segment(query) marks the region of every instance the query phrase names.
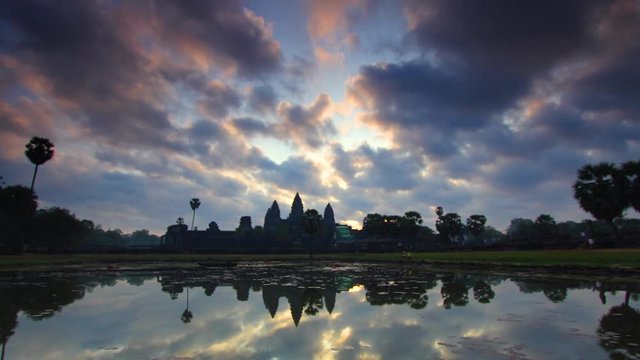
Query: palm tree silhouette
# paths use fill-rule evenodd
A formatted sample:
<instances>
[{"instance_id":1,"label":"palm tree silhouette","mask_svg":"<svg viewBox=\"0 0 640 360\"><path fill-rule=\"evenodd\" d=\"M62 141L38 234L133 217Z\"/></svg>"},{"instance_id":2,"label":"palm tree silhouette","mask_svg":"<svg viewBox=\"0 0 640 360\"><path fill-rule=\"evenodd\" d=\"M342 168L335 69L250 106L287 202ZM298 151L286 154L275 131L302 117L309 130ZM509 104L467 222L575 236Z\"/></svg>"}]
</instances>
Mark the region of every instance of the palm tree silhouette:
<instances>
[{"instance_id":1,"label":"palm tree silhouette","mask_svg":"<svg viewBox=\"0 0 640 360\"><path fill-rule=\"evenodd\" d=\"M25 154L28 158L35 166L34 172L31 185L31 190L33 190L38 168L41 165L52 159L55 153L54 144L50 142L48 138L32 137L28 144L26 146Z\"/></svg>"},{"instance_id":2,"label":"palm tree silhouette","mask_svg":"<svg viewBox=\"0 0 640 360\"><path fill-rule=\"evenodd\" d=\"M313 245L315 235L319 230L323 220L322 216L314 209L309 209L303 213L303 224L304 230L309 236L309 251L310 259L313 259Z\"/></svg>"},{"instance_id":3,"label":"palm tree silhouette","mask_svg":"<svg viewBox=\"0 0 640 360\"><path fill-rule=\"evenodd\" d=\"M193 315L191 311L189 309L189 288L188 286L186 287L187 303L186 308L182 314L181 317L181 321L186 324L191 322Z\"/></svg>"},{"instance_id":4,"label":"palm tree silhouette","mask_svg":"<svg viewBox=\"0 0 640 360\"><path fill-rule=\"evenodd\" d=\"M602 163L595 165L587 165L578 170L578 180L573 184L574 198L578 201L581 208L586 211L592 214L595 219L605 221L609 223L617 240L621 240L618 229L614 222L615 219L622 217L624 210L630 205L627 194L629 186L629 180L619 168L614 163Z\"/></svg>"},{"instance_id":5,"label":"palm tree silhouette","mask_svg":"<svg viewBox=\"0 0 640 360\"><path fill-rule=\"evenodd\" d=\"M197 198L192 198L190 201L190 207L192 208L193 212L192 221L192 225L191 230L195 229L194 228L195 211L199 208L201 204L199 199Z\"/></svg>"}]
</instances>

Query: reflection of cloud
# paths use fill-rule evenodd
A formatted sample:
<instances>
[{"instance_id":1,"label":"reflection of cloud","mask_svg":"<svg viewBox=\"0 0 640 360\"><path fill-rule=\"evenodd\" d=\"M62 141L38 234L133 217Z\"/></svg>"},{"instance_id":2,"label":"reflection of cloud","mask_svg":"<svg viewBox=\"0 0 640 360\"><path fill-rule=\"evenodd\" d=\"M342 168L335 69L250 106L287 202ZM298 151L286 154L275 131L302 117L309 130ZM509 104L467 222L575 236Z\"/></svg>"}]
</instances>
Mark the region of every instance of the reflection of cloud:
<instances>
[{"instance_id":1,"label":"reflection of cloud","mask_svg":"<svg viewBox=\"0 0 640 360\"><path fill-rule=\"evenodd\" d=\"M328 360L335 359L339 350L350 340L353 330L351 327L346 327L339 331L331 330L323 332L320 339L320 349L314 353L313 359L324 359Z\"/></svg>"}]
</instances>

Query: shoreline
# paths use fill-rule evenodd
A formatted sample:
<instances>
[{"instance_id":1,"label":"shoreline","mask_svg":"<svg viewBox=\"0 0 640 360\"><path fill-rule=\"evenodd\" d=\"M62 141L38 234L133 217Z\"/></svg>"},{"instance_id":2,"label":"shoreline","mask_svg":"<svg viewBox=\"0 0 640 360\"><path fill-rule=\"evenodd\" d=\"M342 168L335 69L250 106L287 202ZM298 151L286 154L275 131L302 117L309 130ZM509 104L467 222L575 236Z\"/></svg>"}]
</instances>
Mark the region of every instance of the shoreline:
<instances>
[{"instance_id":1,"label":"shoreline","mask_svg":"<svg viewBox=\"0 0 640 360\"><path fill-rule=\"evenodd\" d=\"M272 262L307 263L311 261L324 262L362 263L431 266L435 270L458 271L478 271L518 273L522 272L553 276L606 277L624 278L629 281L640 281L640 249L610 249L605 250L582 250L560 251L555 250L506 252L462 252L440 253L413 253L409 259L402 253L316 254L313 260L309 259L308 254L64 254L50 255L40 254L6 255L0 256L0 272L29 271L128 271L182 269L202 269L198 262L217 262L221 263L236 262L240 264L256 262L267 263Z\"/></svg>"}]
</instances>

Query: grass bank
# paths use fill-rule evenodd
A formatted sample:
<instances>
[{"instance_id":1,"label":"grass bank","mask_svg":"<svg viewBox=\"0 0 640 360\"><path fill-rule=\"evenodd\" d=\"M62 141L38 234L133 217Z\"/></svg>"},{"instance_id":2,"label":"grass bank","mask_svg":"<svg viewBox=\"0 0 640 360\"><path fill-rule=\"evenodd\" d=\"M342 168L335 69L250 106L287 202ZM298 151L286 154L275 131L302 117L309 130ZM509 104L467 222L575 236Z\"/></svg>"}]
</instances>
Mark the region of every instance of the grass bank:
<instances>
[{"instance_id":1,"label":"grass bank","mask_svg":"<svg viewBox=\"0 0 640 360\"><path fill-rule=\"evenodd\" d=\"M422 262L434 264L467 266L499 266L563 268L568 267L591 269L629 270L640 271L640 249L612 249L598 250L559 250L519 251L412 253L410 259L400 253L319 254L314 258L320 260L358 261L409 262ZM63 267L94 268L101 268L120 265L153 264L171 267L180 264L194 264L201 261L300 261L309 259L307 254L91 254L31 255L27 254L16 256L0 256L0 270L33 270Z\"/></svg>"}]
</instances>

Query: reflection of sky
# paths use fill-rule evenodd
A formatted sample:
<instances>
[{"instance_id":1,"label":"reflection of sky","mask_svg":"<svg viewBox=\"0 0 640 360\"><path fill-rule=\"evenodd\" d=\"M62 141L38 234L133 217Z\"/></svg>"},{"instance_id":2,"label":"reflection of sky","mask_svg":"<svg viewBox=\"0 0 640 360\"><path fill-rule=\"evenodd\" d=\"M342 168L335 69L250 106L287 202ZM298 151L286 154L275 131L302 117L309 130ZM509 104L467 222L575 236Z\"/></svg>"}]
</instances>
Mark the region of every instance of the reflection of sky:
<instances>
[{"instance_id":1,"label":"reflection of sky","mask_svg":"<svg viewBox=\"0 0 640 360\"><path fill-rule=\"evenodd\" d=\"M624 302L624 293L607 294L607 305L601 304L596 293L590 290L569 290L565 302L554 304L541 293L522 294L514 283L507 281L493 286L496 295L489 304L479 304L473 297L473 289L469 289L469 303L465 306L446 309L441 306L440 284L428 291L429 303L425 309L415 310L406 305L371 306L365 300L365 290L337 293L335 308L331 315L324 308L315 316L303 315L298 327L294 327L287 299L280 298L277 315L272 319L265 307L260 292L250 291L248 302L238 302L234 288L219 286L209 298L202 288L190 288L189 293L189 307L194 316L190 324L181 323L180 316L186 307L186 288L175 301L160 290L160 284L148 280L141 286L132 286L121 280L113 287L98 287L51 318L36 322L20 314L18 328L7 344L6 359L307 359L387 359L396 358L419 359L432 358L455 359L462 358L485 359L518 358L545 359L605 359L608 355L599 347L595 333L600 318L613 306Z\"/></svg>"}]
</instances>

